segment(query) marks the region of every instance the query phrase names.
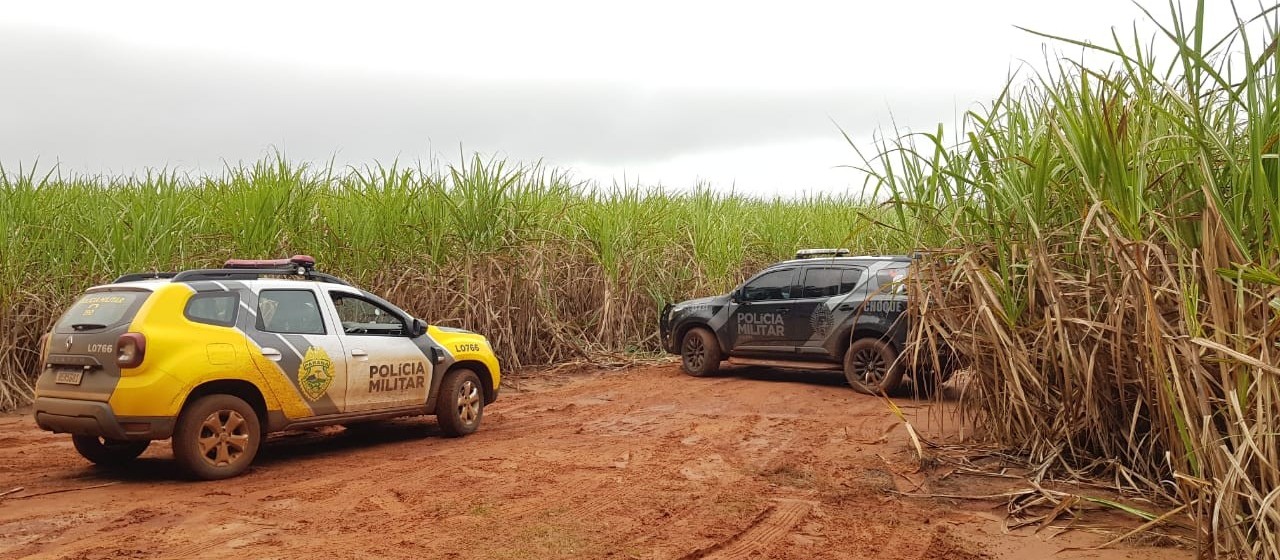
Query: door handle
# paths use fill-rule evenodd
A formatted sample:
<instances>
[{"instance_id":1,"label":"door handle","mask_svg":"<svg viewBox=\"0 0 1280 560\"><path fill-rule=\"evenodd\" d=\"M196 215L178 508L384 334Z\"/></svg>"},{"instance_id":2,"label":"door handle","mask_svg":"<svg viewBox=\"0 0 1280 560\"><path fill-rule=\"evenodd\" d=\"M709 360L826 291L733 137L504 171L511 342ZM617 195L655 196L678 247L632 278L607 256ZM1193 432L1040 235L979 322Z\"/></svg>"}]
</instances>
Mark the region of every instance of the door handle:
<instances>
[{"instance_id":1,"label":"door handle","mask_svg":"<svg viewBox=\"0 0 1280 560\"><path fill-rule=\"evenodd\" d=\"M272 361L279 361L282 356L280 351L274 348L268 347L263 347L261 350L263 356Z\"/></svg>"},{"instance_id":2,"label":"door handle","mask_svg":"<svg viewBox=\"0 0 1280 560\"><path fill-rule=\"evenodd\" d=\"M776 310L779 314L785 315L785 314L789 313L790 309L791 308L780 308Z\"/></svg>"},{"instance_id":3,"label":"door handle","mask_svg":"<svg viewBox=\"0 0 1280 560\"><path fill-rule=\"evenodd\" d=\"M368 356L367 352L362 349L357 348L350 351L351 356L356 357L366 357Z\"/></svg>"},{"instance_id":4,"label":"door handle","mask_svg":"<svg viewBox=\"0 0 1280 560\"><path fill-rule=\"evenodd\" d=\"M842 304L837 308L840 310L848 311L849 310L853 310L856 306L855 304L849 303L844 303L846 304Z\"/></svg>"}]
</instances>

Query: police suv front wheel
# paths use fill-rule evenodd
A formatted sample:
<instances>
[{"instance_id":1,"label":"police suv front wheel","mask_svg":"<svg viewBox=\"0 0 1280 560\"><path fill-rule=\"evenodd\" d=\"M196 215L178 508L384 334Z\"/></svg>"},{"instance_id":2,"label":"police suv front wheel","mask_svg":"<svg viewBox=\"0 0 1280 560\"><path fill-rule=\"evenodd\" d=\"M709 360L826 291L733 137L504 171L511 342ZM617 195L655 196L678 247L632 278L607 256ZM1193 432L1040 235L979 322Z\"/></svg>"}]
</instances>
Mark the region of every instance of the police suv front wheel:
<instances>
[{"instance_id":1,"label":"police suv front wheel","mask_svg":"<svg viewBox=\"0 0 1280 560\"><path fill-rule=\"evenodd\" d=\"M462 368L450 371L442 382L436 408L437 422L447 437L459 437L473 433L478 429L483 415L484 399L483 388L477 374L469 369Z\"/></svg>"},{"instance_id":2,"label":"police suv front wheel","mask_svg":"<svg viewBox=\"0 0 1280 560\"><path fill-rule=\"evenodd\" d=\"M853 342L845 354L844 363L844 370L847 381L858 392L877 395L891 393L901 384L903 376L902 368L897 359L898 354L889 343L876 339L864 338Z\"/></svg>"},{"instance_id":3,"label":"police suv front wheel","mask_svg":"<svg viewBox=\"0 0 1280 560\"><path fill-rule=\"evenodd\" d=\"M719 345L714 335L708 330L704 328L693 328L686 332L680 345L683 371L691 376L700 377L716 372L719 368L721 357Z\"/></svg>"},{"instance_id":4,"label":"police suv front wheel","mask_svg":"<svg viewBox=\"0 0 1280 560\"><path fill-rule=\"evenodd\" d=\"M173 451L175 460L183 470L196 478L206 480L226 479L243 473L252 462L261 444L262 432L258 416L250 405L236 396L225 394L214 394L201 397L186 407L179 417L173 438Z\"/></svg>"},{"instance_id":5,"label":"police suv front wheel","mask_svg":"<svg viewBox=\"0 0 1280 560\"><path fill-rule=\"evenodd\" d=\"M112 467L127 464L135 459L148 448L150 441L117 441L94 436L72 435L73 446L81 456L95 464L107 467Z\"/></svg>"}]
</instances>

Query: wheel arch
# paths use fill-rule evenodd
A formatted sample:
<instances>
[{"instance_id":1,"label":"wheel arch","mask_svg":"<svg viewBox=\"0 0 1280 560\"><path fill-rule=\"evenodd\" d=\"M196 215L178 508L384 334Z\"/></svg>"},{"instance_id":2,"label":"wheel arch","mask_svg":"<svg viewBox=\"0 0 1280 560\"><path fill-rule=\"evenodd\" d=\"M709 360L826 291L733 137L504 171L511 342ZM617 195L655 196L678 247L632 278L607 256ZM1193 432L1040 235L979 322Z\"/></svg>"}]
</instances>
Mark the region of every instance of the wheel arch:
<instances>
[{"instance_id":1,"label":"wheel arch","mask_svg":"<svg viewBox=\"0 0 1280 560\"><path fill-rule=\"evenodd\" d=\"M492 374L487 366L483 363L477 360L464 360L455 363L450 366L446 372L447 374L459 369L469 369L475 372L479 378L484 391L485 401L486 405L495 401L497 397L497 387L495 387Z\"/></svg>"},{"instance_id":2,"label":"wheel arch","mask_svg":"<svg viewBox=\"0 0 1280 560\"><path fill-rule=\"evenodd\" d=\"M696 328L701 328L707 330L712 336L720 350L721 354L724 355L724 346L721 341L719 335L710 325L703 321L699 320L691 320L683 323L678 326L675 332L674 343L676 354L680 353L684 338L688 332Z\"/></svg>"},{"instance_id":3,"label":"wheel arch","mask_svg":"<svg viewBox=\"0 0 1280 560\"><path fill-rule=\"evenodd\" d=\"M237 397L249 404L258 416L260 425L264 435L269 431L269 422L268 411L265 398L261 389L251 382L238 379L221 379L204 382L192 389L188 394L180 410L184 412L193 403L201 397L214 394L225 394Z\"/></svg>"},{"instance_id":4,"label":"wheel arch","mask_svg":"<svg viewBox=\"0 0 1280 560\"><path fill-rule=\"evenodd\" d=\"M865 326L851 329L850 336L844 338L840 350L841 357L846 352L851 344L855 341L868 338L879 340L886 343L896 352L901 351L888 334L882 330Z\"/></svg>"}]
</instances>

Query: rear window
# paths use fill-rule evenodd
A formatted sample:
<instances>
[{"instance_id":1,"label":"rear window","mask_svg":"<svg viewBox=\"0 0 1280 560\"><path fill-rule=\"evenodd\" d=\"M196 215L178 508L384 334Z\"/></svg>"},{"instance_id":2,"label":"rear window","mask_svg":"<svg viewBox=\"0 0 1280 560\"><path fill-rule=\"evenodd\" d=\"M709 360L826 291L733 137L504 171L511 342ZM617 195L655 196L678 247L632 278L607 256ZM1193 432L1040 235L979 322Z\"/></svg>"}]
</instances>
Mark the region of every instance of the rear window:
<instances>
[{"instance_id":1,"label":"rear window","mask_svg":"<svg viewBox=\"0 0 1280 560\"><path fill-rule=\"evenodd\" d=\"M87 293L80 297L62 317L55 327L55 332L64 333L97 330L112 327L131 321L139 308L150 292L130 291L100 292Z\"/></svg>"}]
</instances>

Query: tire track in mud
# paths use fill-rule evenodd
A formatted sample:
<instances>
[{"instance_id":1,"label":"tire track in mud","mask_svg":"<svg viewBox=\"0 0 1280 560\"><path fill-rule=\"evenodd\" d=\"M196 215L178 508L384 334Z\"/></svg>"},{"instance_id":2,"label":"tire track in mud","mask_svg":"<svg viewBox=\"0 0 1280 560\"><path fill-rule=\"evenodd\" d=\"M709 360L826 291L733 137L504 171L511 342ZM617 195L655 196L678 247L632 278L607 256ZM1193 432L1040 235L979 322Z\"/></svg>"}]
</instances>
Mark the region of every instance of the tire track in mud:
<instances>
[{"instance_id":1,"label":"tire track in mud","mask_svg":"<svg viewBox=\"0 0 1280 560\"><path fill-rule=\"evenodd\" d=\"M306 508L271 508L268 512L259 507L248 511L237 511L236 506L224 508L220 513L232 513L231 521L260 526L246 533L220 535L188 543L166 552L166 557L187 558L238 539L247 539L267 532L283 530L306 522L318 512L326 512L341 517L350 511L368 507L387 513L392 517L405 517L412 511L404 502L404 497L385 487L387 475L394 476L419 471L425 466L419 457L382 462L379 477L346 477L339 481L324 479L321 483L308 488L335 488L329 497L316 501L306 501ZM292 500L296 497L286 497L275 501ZM357 473L364 474L364 470L356 469Z\"/></svg>"},{"instance_id":2,"label":"tire track in mud","mask_svg":"<svg viewBox=\"0 0 1280 560\"><path fill-rule=\"evenodd\" d=\"M588 436L602 441L579 451L589 452L590 456L577 455L578 464L572 472L593 481L570 492L525 492L525 488L517 489L518 498L508 495L501 498L505 503L489 514L506 521L529 520L550 524L592 522L606 517L611 520L610 528L617 529L623 524L630 530L641 524L626 513L612 510L627 508L655 490L644 483L649 480L680 480L680 461L655 465L650 462L657 452L655 448L669 447L674 436L666 434L649 445L635 446L632 432L624 428L654 424L656 420L642 417L621 424L625 430L615 432L616 422L598 422L599 410L581 410L579 416L563 417L515 426L515 431L525 431L536 436L539 441L571 441L584 435L583 429L589 426ZM575 456L575 446L566 449L564 453L545 457L536 450L506 459L534 472L554 472ZM329 539L330 543L344 550L369 550L377 547L359 535ZM381 517L381 524L395 525L421 517L420 513L407 511ZM691 506L680 510L679 516L670 518L667 522L691 518L699 506ZM462 521L467 515L438 518L439 523L470 523L476 520ZM750 424L749 417L733 418L735 428L744 429ZM681 456L708 453L710 449L684 451ZM699 504L706 504L706 495L698 498ZM646 536L652 534L653 528L646 527ZM603 478L600 473L617 473ZM512 415L506 415L503 420L510 421ZM616 415L616 409L607 412Z\"/></svg>"},{"instance_id":3,"label":"tire track in mud","mask_svg":"<svg viewBox=\"0 0 1280 560\"><path fill-rule=\"evenodd\" d=\"M342 490L326 500L306 502L306 511L327 510L347 512L367 504L378 510L381 524L397 524L431 515L407 506L403 497L385 488L386 478L398 475L420 473L426 468L421 457L379 463L379 477L359 480L350 477L338 483L329 478L320 484L310 484L294 489L297 494L310 489L339 486ZM591 490L575 494L557 494L557 499L548 500L546 495L532 495L513 507L500 508L503 518L525 517L540 512L551 512L546 517L553 520L587 518L614 505L634 498L641 490L633 485L605 484L596 484ZM266 532L280 530L299 523L312 514L277 510L277 514L270 517L270 524L245 533L218 536L189 543L166 552L166 557L191 557L238 539L251 538ZM576 427L572 424L566 425L563 419L547 419L541 421L517 425L518 430L540 432L539 438L569 433ZM329 544L343 550L366 550L372 546L363 535L329 537ZM264 518L261 509L237 512L238 507L233 504L212 513L235 514L228 521L255 523ZM465 472L453 471L436 479L436 483L449 483L452 478L465 477ZM647 458L653 453L646 449L630 453L631 460ZM467 448L462 454L486 454L482 448ZM537 455L508 457L512 461L525 462ZM454 485L461 493L465 487L465 479ZM446 496L435 495L437 503ZM280 491L270 491L268 495L278 495Z\"/></svg>"},{"instance_id":4,"label":"tire track in mud","mask_svg":"<svg viewBox=\"0 0 1280 560\"><path fill-rule=\"evenodd\" d=\"M147 522L130 524L119 528L106 535L91 526L59 534L54 540L70 535L73 539L63 544L33 543L13 553L19 554L46 554L53 553L53 557L85 556L101 550L103 557L113 557L112 553L132 543L164 538L166 534L175 532L205 536L171 549L159 542L146 548L153 554L166 558L186 558L237 539L247 538L304 521L319 506L321 512L333 506L355 506L362 498L403 506L396 497L380 489L383 479L360 478L364 471L357 469L352 471L356 475L336 479L332 477L307 479L270 487L239 496L227 495L234 499L177 519L165 517ZM413 458L383 462L383 468L402 474L421 467L421 459ZM249 531L208 536L211 528L238 525L255 527ZM315 491L330 495L324 499L313 501L305 499ZM288 507L297 500L306 501L307 509ZM55 548L47 553L26 549L33 548Z\"/></svg>"},{"instance_id":5,"label":"tire track in mud","mask_svg":"<svg viewBox=\"0 0 1280 560\"><path fill-rule=\"evenodd\" d=\"M804 466L808 462L806 450L811 450L820 434L804 427L797 428L789 423L789 417L766 414L745 414L741 415L719 415L720 420L730 420L737 436L729 441L698 441L693 446L703 456L725 457L733 470L748 479L768 476L784 468ZM802 521L815 503L797 498L775 498L770 505L758 514L747 528L728 539L686 555L682 558L740 558L756 550L761 550ZM709 509L715 509L721 497L734 497L735 481L719 479L716 490L650 529L648 534L628 543L631 548L667 538L671 529L703 518ZM768 530L780 524L786 529L781 535L773 535ZM765 496L747 495L738 498L749 503ZM786 487L787 491L805 491L800 488Z\"/></svg>"},{"instance_id":6,"label":"tire track in mud","mask_svg":"<svg viewBox=\"0 0 1280 560\"><path fill-rule=\"evenodd\" d=\"M777 499L773 505L766 509L749 525L731 538L704 549L698 550L684 556L679 560L734 560L745 558L754 553L766 553L774 543L788 535L796 526L807 517L815 505L814 502L792 499Z\"/></svg>"},{"instance_id":7,"label":"tire track in mud","mask_svg":"<svg viewBox=\"0 0 1280 560\"><path fill-rule=\"evenodd\" d=\"M54 547L56 554L48 557L62 557L88 553L103 546L102 528L89 523L76 526L69 526L59 531L50 532L28 543L24 547L6 552L19 557L30 555L47 555L50 553L38 549ZM110 540L122 543L130 540L139 535L153 535L183 525L191 518L209 516L228 511L234 506L235 502L230 500L227 504L217 506L198 515L182 517L176 521L166 516L140 523L132 523L112 529ZM281 492L296 491L304 491L310 488L333 484L328 480L305 480L272 487L247 494L240 500L258 502ZM219 495L222 491L216 491L203 496ZM65 543L55 543L66 538ZM121 516L116 516L115 520L120 521Z\"/></svg>"},{"instance_id":8,"label":"tire track in mud","mask_svg":"<svg viewBox=\"0 0 1280 560\"><path fill-rule=\"evenodd\" d=\"M192 515L162 518L126 525L112 532L109 542L96 532L74 530L53 538L72 538L66 544L32 543L35 549L47 549L58 556L112 555L137 547L161 553L165 557L193 557L237 540L250 540L300 524L316 510L346 510L367 504L387 514L384 519L392 523L418 515L386 491L384 477L371 480L356 475L337 478L307 479L259 490ZM639 485L622 482L597 484L585 492L530 496L514 506L501 509L503 518L523 518L543 511L547 520L590 519L612 507L631 502L644 490ZM547 415L547 409L530 411L536 420L527 422L508 414L493 432L504 431L538 435L539 439L582 432L583 427L595 428L595 436L624 439L635 434L626 428L646 427L656 422L658 414L642 414L623 422L598 422L600 410L587 410L571 405L550 408L560 412L577 409L574 417ZM777 426L776 422L753 415L731 418L731 431L745 434L735 447L742 446L746 438ZM421 458L381 462L379 472L397 471L403 473L422 469ZM729 442L704 441L681 454L685 458L708 455ZM628 457L628 464L652 457L653 449L619 445L618 450ZM768 461L782 452L796 439L792 436L755 459ZM164 546L167 535L204 535L174 548ZM664 478L680 478L679 462L659 468ZM361 538L338 538L335 544L358 545ZM758 445L746 445L740 451L763 451ZM304 501L306 506L295 512L293 502ZM307 499L316 494L331 496L318 501ZM699 506L692 506L682 513L692 515ZM644 412L657 412L653 407L643 407ZM30 546L21 551L36 552ZM530 457L514 457L522 462Z\"/></svg>"}]
</instances>

